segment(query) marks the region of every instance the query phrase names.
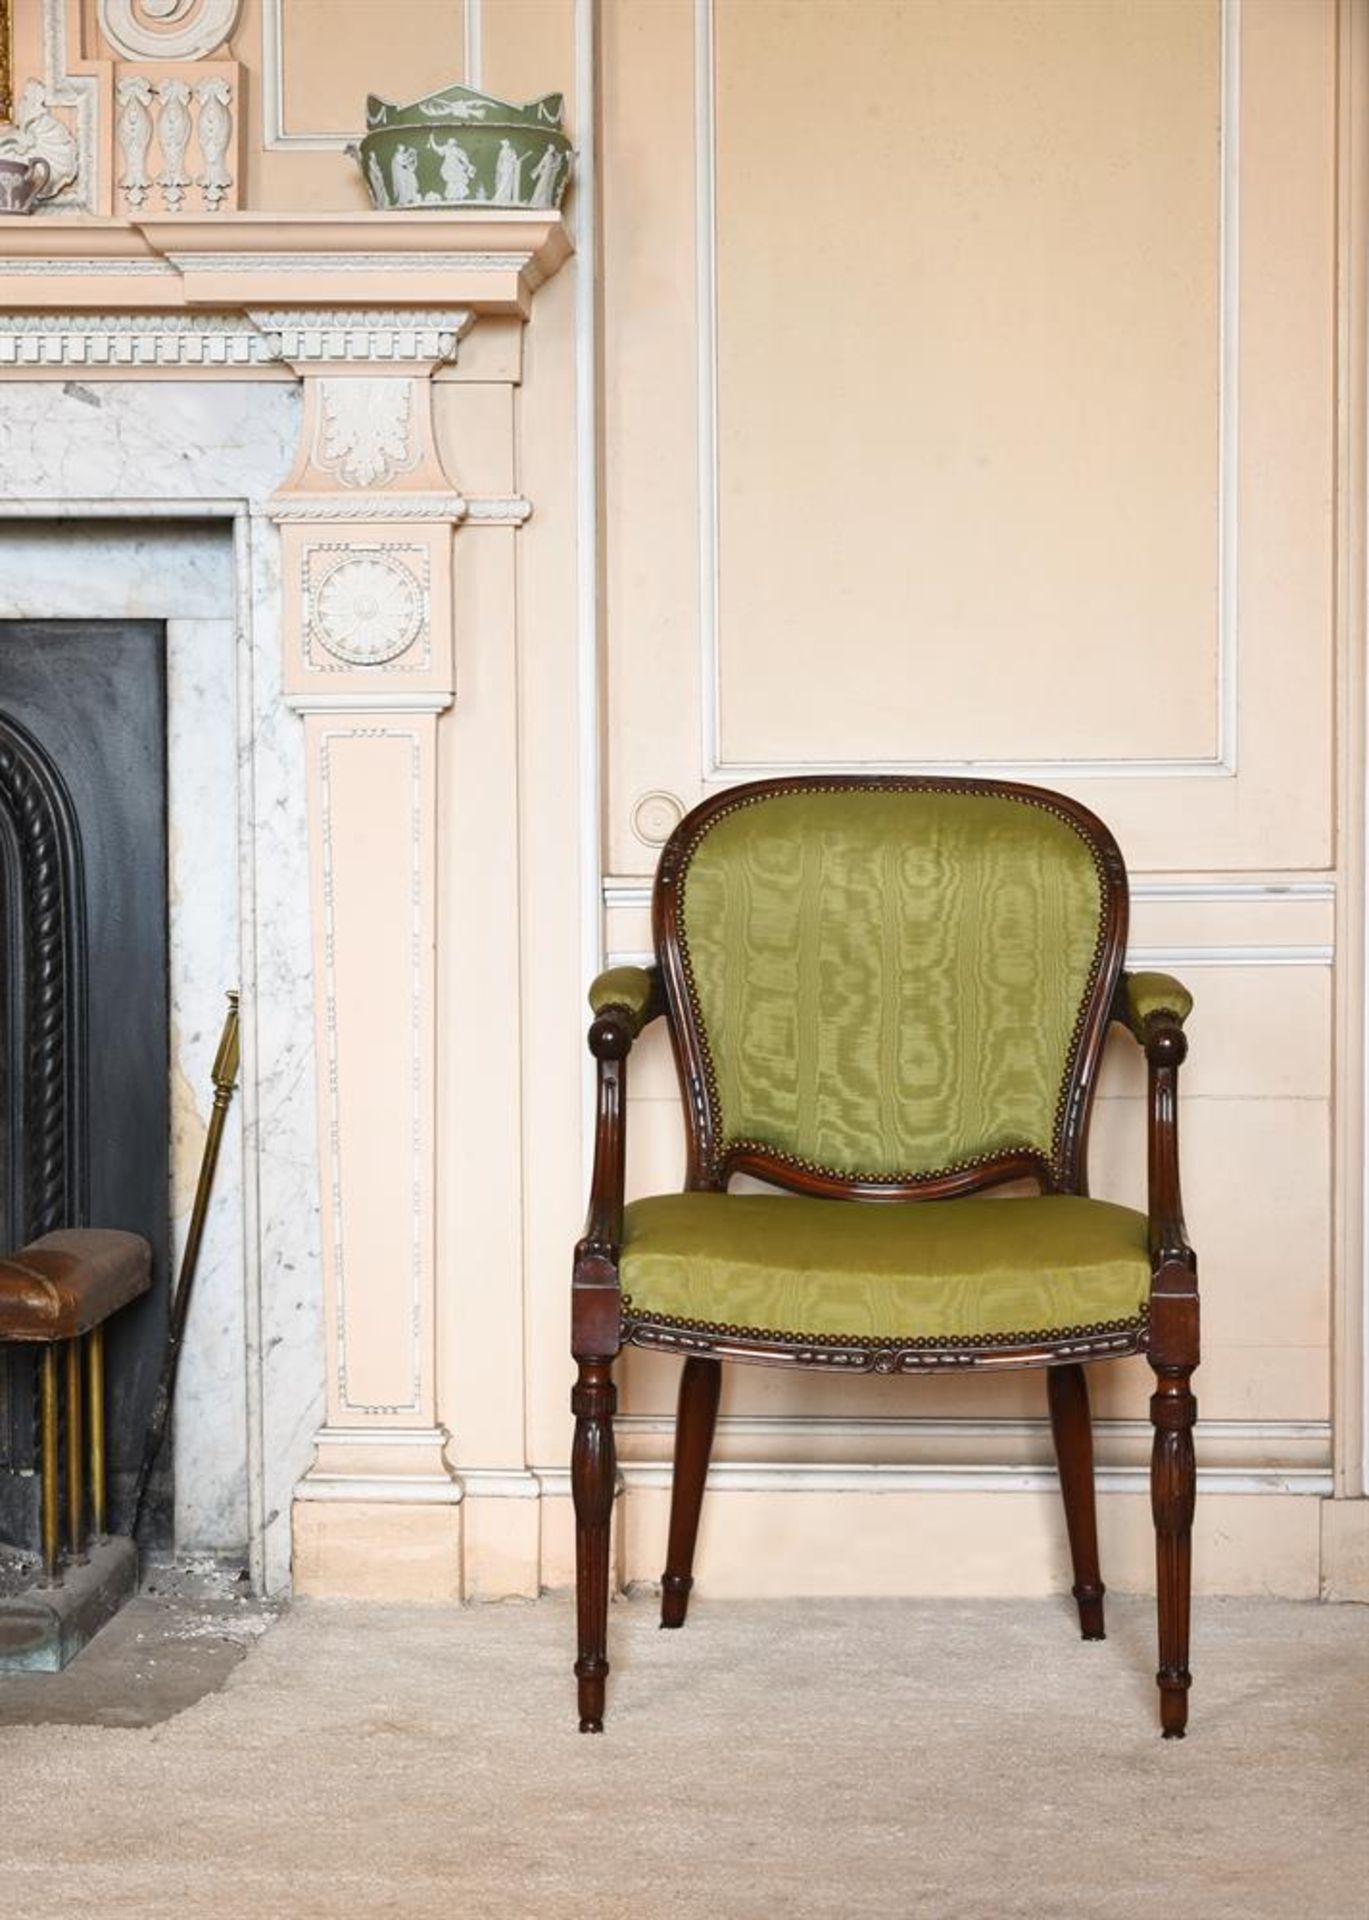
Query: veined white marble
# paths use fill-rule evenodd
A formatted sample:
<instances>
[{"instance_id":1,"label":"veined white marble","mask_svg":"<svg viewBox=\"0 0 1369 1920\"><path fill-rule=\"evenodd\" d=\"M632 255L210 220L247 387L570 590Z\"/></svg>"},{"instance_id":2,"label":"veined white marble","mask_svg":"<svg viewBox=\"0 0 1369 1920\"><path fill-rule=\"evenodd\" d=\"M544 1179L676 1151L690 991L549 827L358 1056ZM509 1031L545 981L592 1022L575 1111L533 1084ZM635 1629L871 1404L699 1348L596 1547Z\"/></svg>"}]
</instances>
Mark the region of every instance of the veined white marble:
<instances>
[{"instance_id":1,"label":"veined white marble","mask_svg":"<svg viewBox=\"0 0 1369 1920\"><path fill-rule=\"evenodd\" d=\"M263 519L240 524L240 602L251 625L239 652L241 706L253 719L240 738L240 789L253 826L241 842L241 892L255 906L244 918L245 943L250 919L251 955L243 958L257 985L244 1027L244 1080L250 1075L255 1095L245 1114L248 1163L256 1178L246 1207L261 1277L256 1294L249 1293L249 1318L255 1304L258 1326L249 1328L249 1352L257 1352L256 1380L249 1373L249 1451L255 1466L249 1480L262 1505L252 1524L267 1591L283 1590L290 1580L292 1489L313 1461L314 1438L326 1411L314 1061L310 897L303 727L282 696L279 533Z\"/></svg>"},{"instance_id":2,"label":"veined white marble","mask_svg":"<svg viewBox=\"0 0 1369 1920\"><path fill-rule=\"evenodd\" d=\"M173 1259L178 1274L200 1167L212 1099L211 1069L226 1007L225 992L240 985L238 874L238 771L237 676L231 566L225 584L228 618L167 620L168 788ZM242 1135L238 1099L230 1107L204 1238L177 1388L175 1439L177 1547L226 1553L247 1547L248 1533ZM231 530L220 527L215 545L231 564Z\"/></svg>"},{"instance_id":3,"label":"veined white marble","mask_svg":"<svg viewBox=\"0 0 1369 1920\"><path fill-rule=\"evenodd\" d=\"M62 521L40 519L0 521L0 617L222 620L233 616L235 590L231 528L223 522Z\"/></svg>"},{"instance_id":4,"label":"veined white marble","mask_svg":"<svg viewBox=\"0 0 1369 1920\"><path fill-rule=\"evenodd\" d=\"M59 383L12 381L0 383L0 499L100 500L124 498L229 500L267 497L290 467L297 439L301 396L295 385L184 380L84 382L78 378Z\"/></svg>"},{"instance_id":5,"label":"veined white marble","mask_svg":"<svg viewBox=\"0 0 1369 1920\"><path fill-rule=\"evenodd\" d=\"M212 1090L208 1073L221 1026L225 988L241 986L244 1067L223 1150L177 1395L177 1534L182 1546L232 1554L249 1541L256 1574L272 1592L289 1583L291 1489L309 1465L324 1403L303 735L298 718L281 702L277 530L248 510L271 494L294 457L299 392L275 384L0 384L0 617L152 617L168 620L169 826L171 858L173 1209L180 1252Z\"/></svg>"}]
</instances>

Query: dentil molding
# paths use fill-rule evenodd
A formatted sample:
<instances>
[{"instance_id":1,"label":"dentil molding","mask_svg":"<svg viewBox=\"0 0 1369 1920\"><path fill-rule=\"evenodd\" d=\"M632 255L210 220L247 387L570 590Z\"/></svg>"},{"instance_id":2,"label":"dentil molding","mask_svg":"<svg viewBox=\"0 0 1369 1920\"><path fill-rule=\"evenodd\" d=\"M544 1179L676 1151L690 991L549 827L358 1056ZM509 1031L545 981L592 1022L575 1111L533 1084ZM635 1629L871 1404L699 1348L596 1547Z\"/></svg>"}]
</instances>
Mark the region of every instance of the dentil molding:
<instances>
[{"instance_id":1,"label":"dentil molding","mask_svg":"<svg viewBox=\"0 0 1369 1920\"><path fill-rule=\"evenodd\" d=\"M266 310L240 314L29 312L0 314L0 367L40 368L273 368L345 361L390 366L454 361L461 338L475 317L471 311L338 310Z\"/></svg>"}]
</instances>

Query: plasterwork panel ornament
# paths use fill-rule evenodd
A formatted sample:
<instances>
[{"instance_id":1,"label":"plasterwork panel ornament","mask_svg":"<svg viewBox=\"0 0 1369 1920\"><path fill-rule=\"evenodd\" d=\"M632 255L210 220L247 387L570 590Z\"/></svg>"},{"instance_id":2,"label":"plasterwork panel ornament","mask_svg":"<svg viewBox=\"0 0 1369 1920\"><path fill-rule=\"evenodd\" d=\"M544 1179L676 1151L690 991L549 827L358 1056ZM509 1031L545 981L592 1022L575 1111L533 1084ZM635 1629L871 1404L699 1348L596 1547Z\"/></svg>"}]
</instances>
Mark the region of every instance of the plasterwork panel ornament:
<instances>
[{"instance_id":1,"label":"plasterwork panel ornament","mask_svg":"<svg viewBox=\"0 0 1369 1920\"><path fill-rule=\"evenodd\" d=\"M67 0L41 0L42 16L43 79L39 87L43 109L75 141L75 162L64 186L46 191L43 201L45 212L71 215L106 212L98 202L101 81L96 74L71 74L68 61ZM43 133L55 146L56 137L45 121ZM58 118L58 112L71 114L70 123Z\"/></svg>"},{"instance_id":2,"label":"plasterwork panel ornament","mask_svg":"<svg viewBox=\"0 0 1369 1920\"><path fill-rule=\"evenodd\" d=\"M53 200L76 180L79 164L78 141L71 128L54 113L48 89L38 80L28 80L20 93L15 126L0 136L0 154L27 160L42 159L48 170L48 178L37 197L41 201Z\"/></svg>"},{"instance_id":3,"label":"plasterwork panel ornament","mask_svg":"<svg viewBox=\"0 0 1369 1920\"><path fill-rule=\"evenodd\" d=\"M412 382L405 379L330 378L319 381L320 419L314 458L315 467L351 488L384 487L398 474L414 469L421 454L411 433Z\"/></svg>"},{"instance_id":4,"label":"plasterwork panel ornament","mask_svg":"<svg viewBox=\"0 0 1369 1920\"><path fill-rule=\"evenodd\" d=\"M98 15L102 32L119 54L128 59L147 58L176 61L200 60L217 50L235 28L241 0L99 0Z\"/></svg>"},{"instance_id":5,"label":"plasterwork panel ornament","mask_svg":"<svg viewBox=\"0 0 1369 1920\"><path fill-rule=\"evenodd\" d=\"M641 795L634 806L631 815L632 830L638 839L648 847L657 848L664 845L684 815L685 806L677 796L666 790L651 790Z\"/></svg>"},{"instance_id":6,"label":"plasterwork panel ornament","mask_svg":"<svg viewBox=\"0 0 1369 1920\"><path fill-rule=\"evenodd\" d=\"M350 667L378 667L390 664L422 641L422 646L405 670L422 671L431 664L428 550L421 545L389 543L362 546L341 542L312 545L305 551L305 661L314 670L330 670L328 663L315 658L314 647Z\"/></svg>"}]
</instances>

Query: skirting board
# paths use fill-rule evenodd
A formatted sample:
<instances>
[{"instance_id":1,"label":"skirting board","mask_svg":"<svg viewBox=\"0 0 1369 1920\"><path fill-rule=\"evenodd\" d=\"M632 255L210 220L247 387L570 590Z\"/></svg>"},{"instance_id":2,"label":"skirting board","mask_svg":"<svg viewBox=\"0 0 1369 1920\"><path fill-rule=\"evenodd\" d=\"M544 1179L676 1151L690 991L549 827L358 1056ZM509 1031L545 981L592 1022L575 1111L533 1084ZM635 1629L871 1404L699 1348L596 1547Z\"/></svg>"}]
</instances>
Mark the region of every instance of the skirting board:
<instances>
[{"instance_id":1,"label":"skirting board","mask_svg":"<svg viewBox=\"0 0 1369 1920\"><path fill-rule=\"evenodd\" d=\"M723 1596L1027 1596L1066 1591L1070 1578L1061 1501L1050 1476L995 1476L963 1486L909 1472L876 1488L843 1470L781 1490L756 1479L717 1472L704 1511L696 1570L700 1594ZM319 1596L404 1601L492 1600L570 1587L574 1580L574 1518L566 1474L539 1475L539 1495L469 1490L459 1507L392 1507L383 1502L297 1502L294 1511L297 1591ZM1333 1501L1308 1496L1310 1475L1288 1476L1292 1486L1231 1487L1219 1472L1200 1486L1195 1532L1194 1587L1202 1593L1350 1598L1355 1564L1341 1529L1328 1524ZM1101 1487L1098 1502L1104 1578L1113 1590L1147 1592L1153 1585L1154 1544L1149 1497L1135 1475ZM615 1581L620 1585L657 1581L663 1564L670 1495L665 1473L628 1471L616 1508ZM1342 1544L1336 1568L1323 1572L1323 1537Z\"/></svg>"}]
</instances>

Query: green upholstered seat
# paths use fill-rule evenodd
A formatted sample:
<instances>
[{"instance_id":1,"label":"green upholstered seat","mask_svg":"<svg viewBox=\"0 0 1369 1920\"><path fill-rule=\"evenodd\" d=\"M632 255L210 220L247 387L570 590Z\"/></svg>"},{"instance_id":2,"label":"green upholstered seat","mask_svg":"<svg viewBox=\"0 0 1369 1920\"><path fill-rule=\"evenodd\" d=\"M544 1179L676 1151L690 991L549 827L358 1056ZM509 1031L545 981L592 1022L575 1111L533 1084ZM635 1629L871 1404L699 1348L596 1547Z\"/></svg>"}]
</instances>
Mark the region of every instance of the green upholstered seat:
<instances>
[{"instance_id":1,"label":"green upholstered seat","mask_svg":"<svg viewBox=\"0 0 1369 1920\"><path fill-rule=\"evenodd\" d=\"M693 1192L637 1200L626 1207L620 1269L626 1313L636 1318L795 1337L858 1342L1019 1343L1035 1335L1142 1325L1150 1288L1146 1217L1128 1208L1076 1196L970 1197L950 1201L889 1203Z\"/></svg>"}]
</instances>

